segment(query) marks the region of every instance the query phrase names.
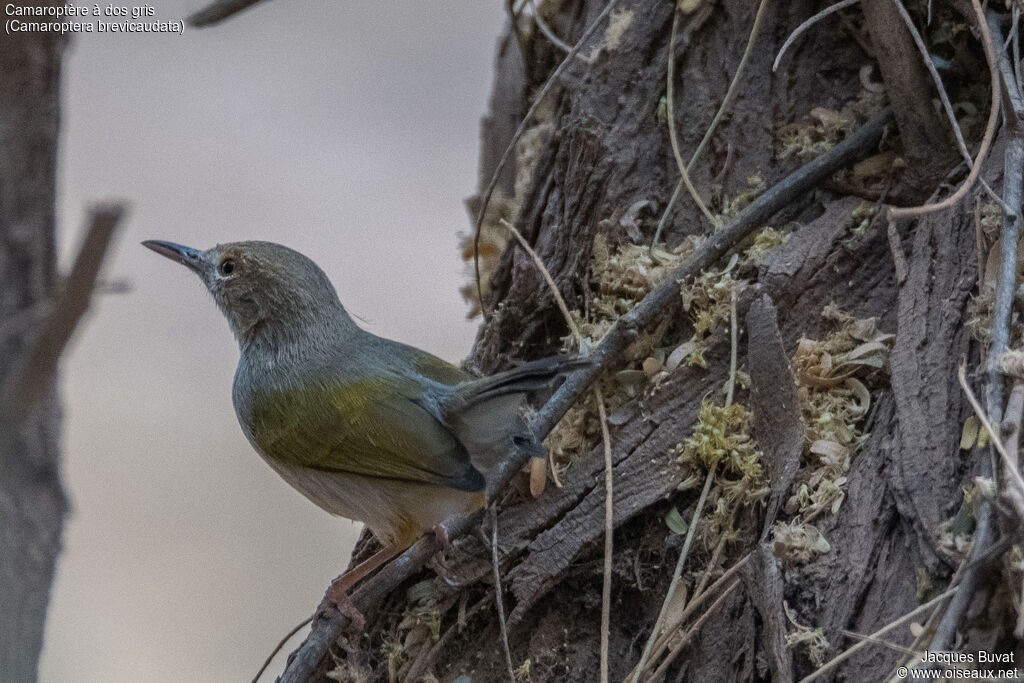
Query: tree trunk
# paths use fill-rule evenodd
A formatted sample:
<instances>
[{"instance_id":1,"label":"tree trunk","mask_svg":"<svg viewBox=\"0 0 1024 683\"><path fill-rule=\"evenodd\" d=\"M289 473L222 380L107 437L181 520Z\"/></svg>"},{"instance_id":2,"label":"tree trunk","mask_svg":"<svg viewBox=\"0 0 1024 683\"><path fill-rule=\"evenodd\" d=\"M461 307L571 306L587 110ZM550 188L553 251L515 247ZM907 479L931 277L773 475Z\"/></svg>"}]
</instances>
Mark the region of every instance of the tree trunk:
<instances>
[{"instance_id":1,"label":"tree trunk","mask_svg":"<svg viewBox=\"0 0 1024 683\"><path fill-rule=\"evenodd\" d=\"M995 206L976 188L953 208L888 226L879 203L917 203L943 179L962 181L944 115L935 116L933 87L905 27L861 13L890 3L865 3L813 26L788 51L775 75L771 66L786 36L824 4L770 1L731 108L690 175L716 220L728 220L747 200L850 132L885 102L875 86L908 83L919 96L893 95L897 124L916 126L909 136L895 126L871 158L789 205L771 223L788 237L759 237L724 277L725 262L697 283L681 283L681 297L656 331L643 331L615 375L602 384L609 407L615 495L609 679L623 681L639 662L666 595L683 540L678 518L698 525L675 603L740 565L674 632L693 628L685 643L674 634L641 681L798 680L857 641L845 632L869 634L945 590L960 564L973 516L963 494L990 455L978 448L961 449L961 432L971 411L956 378L961 358L977 369L982 346L970 335L991 325L991 292L978 292L979 268L994 240L983 231ZM654 285L643 277L659 264L642 260L680 176L664 117L669 45L676 3L668 0L624 0L561 76L516 146L511 172L503 168L481 234L501 255L484 265L486 318L469 362L482 371L558 351L569 329L531 256L500 237L499 216L514 222L545 263L561 293L596 340L609 307L621 314ZM556 435L562 483L533 498L523 482L499 500L500 565L513 664L533 681L599 681L604 491L602 444L592 400ZM366 635L326 668L343 680L417 680L431 672L444 682L465 674L474 682L507 679L494 601L489 547L469 537L445 560L445 582L426 571L367 618ZM674 45L674 114L681 156L688 159L714 118L742 56L757 8L748 0L704 0L680 10ZM532 24L519 43L506 36L501 43L492 111L484 124L481 194L522 115L564 55ZM729 297L715 298L722 282L736 288L740 379L734 401L750 411L760 462L743 475L716 461L709 504L692 522L709 465L686 455L695 430L708 433L707 404L723 405L730 372ZM971 102L979 114L961 121L973 154L990 106L986 61L969 19L935 3L931 37L958 26L944 74L954 102ZM995 563L960 626L963 650L1024 654L1013 633L1019 577ZM668 214L661 258L673 259L716 228L684 191ZM884 681L907 654L871 644L825 676L829 680ZM605 0L539 3L549 27L571 45L601 12ZM820 436L840 414L811 410L808 396L827 401L857 393L862 403L847 410L846 442ZM1000 193L1004 142L999 140L981 175ZM873 36L887 35L885 67L870 74ZM666 355L690 341L690 363L666 363ZM846 345L802 366L809 349L832 348L844 334ZM913 639L906 625L884 638L908 648ZM815 499L826 476L835 486L829 499ZM927 5L907 2L920 27ZM900 160L928 160L907 175ZM820 364L851 362L842 373ZM740 487L748 473L761 490ZM583 445L566 445L573 429Z\"/></svg>"},{"instance_id":2,"label":"tree trunk","mask_svg":"<svg viewBox=\"0 0 1024 683\"><path fill-rule=\"evenodd\" d=\"M33 335L57 284L55 244L55 187L58 137L60 68L65 39L57 32L12 33L0 40L0 281L0 387L7 386L34 341ZM61 542L61 529L67 506L59 475L59 415L55 387L49 382L39 408L23 420L0 415L0 679L16 683L35 681L49 595ZM32 6L60 4L53 2L32 2Z\"/></svg>"}]
</instances>

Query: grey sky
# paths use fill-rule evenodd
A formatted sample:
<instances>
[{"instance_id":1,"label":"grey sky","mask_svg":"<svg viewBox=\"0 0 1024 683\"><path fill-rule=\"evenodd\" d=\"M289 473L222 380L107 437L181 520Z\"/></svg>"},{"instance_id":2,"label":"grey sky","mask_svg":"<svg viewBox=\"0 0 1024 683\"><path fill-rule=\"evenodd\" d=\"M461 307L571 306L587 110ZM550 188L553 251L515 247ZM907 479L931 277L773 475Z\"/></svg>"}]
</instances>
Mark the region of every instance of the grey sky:
<instances>
[{"instance_id":1,"label":"grey sky","mask_svg":"<svg viewBox=\"0 0 1024 683\"><path fill-rule=\"evenodd\" d=\"M75 248L85 206L92 200L124 196L134 207L104 275L133 281L132 293L99 298L63 367L65 481L73 504L49 615L41 678L43 682L248 681L279 638L313 609L329 581L342 568L359 527L323 513L278 479L251 450L238 429L230 403L230 382L238 354L225 323L193 275L139 246L142 239L159 237L203 248L220 241L257 238L279 241L311 255L331 276L345 305L370 329L457 361L468 351L475 329L456 290L463 277L456 246L457 233L469 229L462 201L475 188L479 118L484 111L492 75L493 49L502 20L500 3L476 0L274 0L211 30L186 30L185 35L78 35L66 61L59 203L64 263ZM177 19L201 6L199 2L159 2L155 19Z\"/></svg>"}]
</instances>

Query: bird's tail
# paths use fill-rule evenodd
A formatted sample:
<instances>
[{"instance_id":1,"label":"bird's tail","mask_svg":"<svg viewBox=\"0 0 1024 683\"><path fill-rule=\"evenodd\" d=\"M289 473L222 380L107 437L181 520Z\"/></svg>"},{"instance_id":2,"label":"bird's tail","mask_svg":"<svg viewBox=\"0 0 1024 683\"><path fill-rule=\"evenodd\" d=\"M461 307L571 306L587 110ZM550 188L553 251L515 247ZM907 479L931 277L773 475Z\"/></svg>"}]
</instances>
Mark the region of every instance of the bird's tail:
<instances>
[{"instance_id":1,"label":"bird's tail","mask_svg":"<svg viewBox=\"0 0 1024 683\"><path fill-rule=\"evenodd\" d=\"M508 395L529 395L549 389L558 378L574 370L591 365L589 360L579 357L553 356L528 362L496 374L464 383L455 392L456 402L468 407L486 402Z\"/></svg>"},{"instance_id":2,"label":"bird's tail","mask_svg":"<svg viewBox=\"0 0 1024 683\"><path fill-rule=\"evenodd\" d=\"M460 441L467 447L473 463L487 478L494 465L506 456L508 447L512 442L528 450L533 457L543 457L545 451L528 428L524 414L527 402L535 403L545 400L560 377L568 373L591 364L587 359L556 356L525 363L509 370L490 376L465 382L456 389L452 402L447 405L449 421Z\"/></svg>"}]
</instances>

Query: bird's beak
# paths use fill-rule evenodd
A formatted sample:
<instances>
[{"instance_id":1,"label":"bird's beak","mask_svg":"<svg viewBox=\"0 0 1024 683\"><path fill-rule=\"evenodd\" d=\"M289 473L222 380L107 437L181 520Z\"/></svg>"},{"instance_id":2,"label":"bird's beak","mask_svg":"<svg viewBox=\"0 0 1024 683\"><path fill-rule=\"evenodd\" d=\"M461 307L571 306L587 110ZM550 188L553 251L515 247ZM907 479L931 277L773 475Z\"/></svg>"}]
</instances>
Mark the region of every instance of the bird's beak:
<instances>
[{"instance_id":1,"label":"bird's beak","mask_svg":"<svg viewBox=\"0 0 1024 683\"><path fill-rule=\"evenodd\" d=\"M194 271L200 273L202 262L202 252L193 248L166 241L156 240L147 240L142 242L142 245L154 251L159 254L184 265Z\"/></svg>"}]
</instances>

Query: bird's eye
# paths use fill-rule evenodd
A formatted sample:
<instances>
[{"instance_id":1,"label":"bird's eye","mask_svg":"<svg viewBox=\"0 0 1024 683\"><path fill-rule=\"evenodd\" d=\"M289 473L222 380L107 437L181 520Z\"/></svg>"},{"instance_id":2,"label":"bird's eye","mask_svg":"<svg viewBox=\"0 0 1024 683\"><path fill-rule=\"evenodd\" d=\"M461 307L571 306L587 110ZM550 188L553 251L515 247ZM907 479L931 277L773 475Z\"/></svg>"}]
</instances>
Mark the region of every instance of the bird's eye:
<instances>
[{"instance_id":1,"label":"bird's eye","mask_svg":"<svg viewBox=\"0 0 1024 683\"><path fill-rule=\"evenodd\" d=\"M220 264L218 269L221 275L225 276L229 276L235 271L236 267L235 261L231 258L225 258Z\"/></svg>"}]
</instances>

